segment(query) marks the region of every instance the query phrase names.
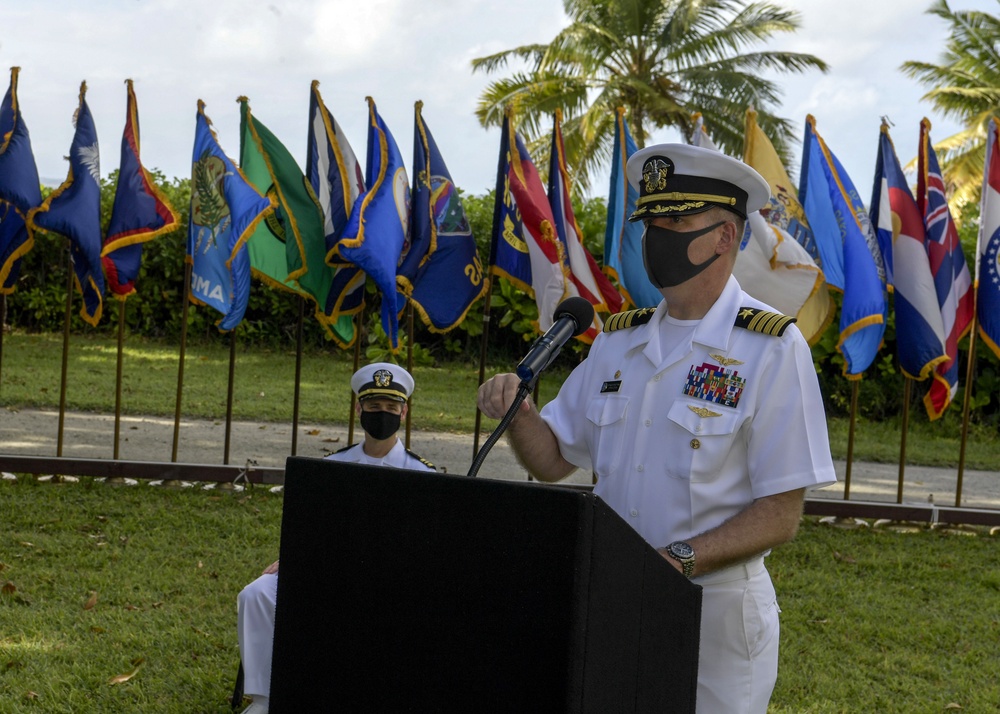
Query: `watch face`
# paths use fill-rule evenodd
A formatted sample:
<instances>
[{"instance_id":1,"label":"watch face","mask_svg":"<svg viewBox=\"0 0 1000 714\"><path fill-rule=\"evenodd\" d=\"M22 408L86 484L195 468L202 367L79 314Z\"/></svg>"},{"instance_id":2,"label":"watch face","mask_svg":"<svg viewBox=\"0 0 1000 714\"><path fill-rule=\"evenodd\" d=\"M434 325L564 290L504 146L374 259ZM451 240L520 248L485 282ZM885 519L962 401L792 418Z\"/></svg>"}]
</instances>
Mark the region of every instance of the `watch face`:
<instances>
[{"instance_id":1,"label":"watch face","mask_svg":"<svg viewBox=\"0 0 1000 714\"><path fill-rule=\"evenodd\" d=\"M675 556L681 559L690 558L694 553L693 548L685 542L676 542L669 545L670 552Z\"/></svg>"}]
</instances>

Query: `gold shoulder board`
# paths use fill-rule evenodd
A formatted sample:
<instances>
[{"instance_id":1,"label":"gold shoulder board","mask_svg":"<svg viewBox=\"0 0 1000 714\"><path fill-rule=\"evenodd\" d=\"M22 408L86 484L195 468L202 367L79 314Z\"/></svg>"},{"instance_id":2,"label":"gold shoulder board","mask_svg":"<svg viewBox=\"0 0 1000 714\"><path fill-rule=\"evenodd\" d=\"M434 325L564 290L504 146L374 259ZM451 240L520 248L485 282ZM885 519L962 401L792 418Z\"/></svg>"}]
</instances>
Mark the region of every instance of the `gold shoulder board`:
<instances>
[{"instance_id":1,"label":"gold shoulder board","mask_svg":"<svg viewBox=\"0 0 1000 714\"><path fill-rule=\"evenodd\" d=\"M431 469L437 471L436 467L432 463L410 450L406 449L406 453L413 458L416 459Z\"/></svg>"},{"instance_id":2,"label":"gold shoulder board","mask_svg":"<svg viewBox=\"0 0 1000 714\"><path fill-rule=\"evenodd\" d=\"M655 312L656 307L647 307L618 313L611 316L604 322L603 332L611 332L638 326L649 322L652 318Z\"/></svg>"},{"instance_id":3,"label":"gold shoulder board","mask_svg":"<svg viewBox=\"0 0 1000 714\"><path fill-rule=\"evenodd\" d=\"M779 313L748 307L743 307L738 310L734 326L772 336L782 336L788 325L796 322L796 318L783 315Z\"/></svg>"}]
</instances>

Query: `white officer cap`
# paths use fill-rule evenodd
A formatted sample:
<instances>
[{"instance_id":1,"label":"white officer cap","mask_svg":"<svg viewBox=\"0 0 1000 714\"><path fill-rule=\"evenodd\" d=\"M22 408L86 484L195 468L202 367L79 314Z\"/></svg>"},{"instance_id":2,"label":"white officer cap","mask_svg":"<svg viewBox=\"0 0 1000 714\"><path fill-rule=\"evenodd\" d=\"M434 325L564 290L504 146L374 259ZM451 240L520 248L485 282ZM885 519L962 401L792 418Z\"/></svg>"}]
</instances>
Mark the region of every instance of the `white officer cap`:
<instances>
[{"instance_id":1,"label":"white officer cap","mask_svg":"<svg viewBox=\"0 0 1000 714\"><path fill-rule=\"evenodd\" d=\"M370 364L360 369L352 375L351 384L352 389L360 400L378 397L387 398L403 402L407 401L414 389L414 380L407 370L396 364L381 362Z\"/></svg>"},{"instance_id":2,"label":"white officer cap","mask_svg":"<svg viewBox=\"0 0 1000 714\"><path fill-rule=\"evenodd\" d=\"M713 149L684 144L659 144L637 151L628 160L626 169L629 183L640 192L636 209L629 218L630 221L660 217L701 213L713 207L723 207L744 217L766 205L770 196L770 186L759 173L746 164Z\"/></svg>"}]
</instances>

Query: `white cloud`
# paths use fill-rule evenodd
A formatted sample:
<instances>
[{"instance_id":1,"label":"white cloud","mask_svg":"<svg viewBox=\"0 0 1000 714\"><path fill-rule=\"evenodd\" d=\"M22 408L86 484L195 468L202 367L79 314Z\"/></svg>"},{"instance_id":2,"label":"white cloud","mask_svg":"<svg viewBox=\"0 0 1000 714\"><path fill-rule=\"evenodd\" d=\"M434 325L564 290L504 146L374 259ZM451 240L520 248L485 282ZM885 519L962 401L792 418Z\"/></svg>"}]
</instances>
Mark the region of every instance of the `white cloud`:
<instances>
[{"instance_id":1,"label":"white cloud","mask_svg":"<svg viewBox=\"0 0 1000 714\"><path fill-rule=\"evenodd\" d=\"M459 186L476 193L491 187L495 179L499 130L482 130L474 115L479 94L492 77L471 73L470 60L519 45L549 41L566 22L561 0L297 0L293 4L270 0L87 0L49 0L15 3L8 10L0 51L0 67L22 66L19 95L41 175L61 180L66 174L65 156L74 133L71 121L81 80L88 80L88 101L104 148L104 173L116 169L125 108L124 78L134 78L140 112L144 161L171 176L189 176L197 99L203 99L224 148L233 157L239 152L237 95L248 95L255 114L303 161L310 80L319 79L324 98L362 160L366 146L367 94L375 98L405 157L411 155L413 102L424 100L424 114ZM872 176L880 115L887 114L896 124L893 134L902 161L915 153L919 121L931 108L920 101L923 89L897 71L904 59L939 60L946 31L945 23L923 12L931 0L778 0L801 14L801 32L777 37L768 48L813 53L831 64L831 73L777 78L785 92L781 113L801 128L806 112L815 114L820 130L861 188ZM995 0L951 0L951 7L998 12ZM953 133L954 125L932 115L936 138ZM681 140L675 132L663 131L656 140ZM594 192L603 192L605 181L595 178Z\"/></svg>"}]
</instances>

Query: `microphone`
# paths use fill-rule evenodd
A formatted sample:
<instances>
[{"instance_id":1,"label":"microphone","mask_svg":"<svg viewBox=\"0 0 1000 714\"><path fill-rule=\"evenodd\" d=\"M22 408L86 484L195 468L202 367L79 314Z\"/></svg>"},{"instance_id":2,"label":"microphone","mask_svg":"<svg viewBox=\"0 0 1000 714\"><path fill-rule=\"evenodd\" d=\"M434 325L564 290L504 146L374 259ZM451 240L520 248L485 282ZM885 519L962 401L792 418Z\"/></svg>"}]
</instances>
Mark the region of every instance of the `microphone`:
<instances>
[{"instance_id":1,"label":"microphone","mask_svg":"<svg viewBox=\"0 0 1000 714\"><path fill-rule=\"evenodd\" d=\"M533 343L529 351L516 368L516 374L525 384L532 385L543 370L547 368L559 353L563 345L572 337L582 334L591 326L594 316L593 306L583 297L573 296L562 301L554 311L554 321L551 327Z\"/></svg>"}]
</instances>

